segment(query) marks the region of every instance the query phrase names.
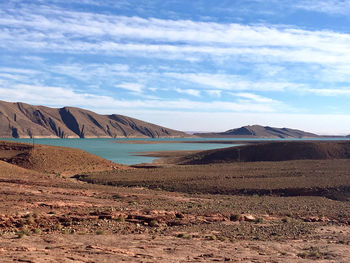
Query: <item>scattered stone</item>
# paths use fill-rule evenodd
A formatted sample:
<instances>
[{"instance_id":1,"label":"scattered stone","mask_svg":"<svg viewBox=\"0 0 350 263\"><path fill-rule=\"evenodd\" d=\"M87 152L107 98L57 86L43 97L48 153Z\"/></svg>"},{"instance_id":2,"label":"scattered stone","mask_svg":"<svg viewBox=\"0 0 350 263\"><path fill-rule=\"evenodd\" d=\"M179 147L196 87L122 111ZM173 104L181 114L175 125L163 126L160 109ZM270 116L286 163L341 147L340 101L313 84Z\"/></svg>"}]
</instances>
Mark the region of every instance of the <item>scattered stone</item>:
<instances>
[{"instance_id":1,"label":"scattered stone","mask_svg":"<svg viewBox=\"0 0 350 263\"><path fill-rule=\"evenodd\" d=\"M254 215L247 214L245 215L243 215L244 221L251 222L255 222L256 221L256 217L252 216Z\"/></svg>"}]
</instances>

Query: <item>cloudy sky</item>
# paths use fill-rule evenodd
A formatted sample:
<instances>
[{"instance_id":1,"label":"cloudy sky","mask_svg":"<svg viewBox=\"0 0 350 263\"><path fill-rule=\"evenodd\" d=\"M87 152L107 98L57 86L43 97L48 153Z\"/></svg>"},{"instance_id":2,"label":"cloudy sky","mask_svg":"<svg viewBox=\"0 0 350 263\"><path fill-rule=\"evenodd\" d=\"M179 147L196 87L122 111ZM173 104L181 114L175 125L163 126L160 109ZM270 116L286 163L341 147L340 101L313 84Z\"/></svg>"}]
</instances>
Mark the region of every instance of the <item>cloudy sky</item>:
<instances>
[{"instance_id":1,"label":"cloudy sky","mask_svg":"<svg viewBox=\"0 0 350 263\"><path fill-rule=\"evenodd\" d=\"M350 0L192 0L105 0L36 0L0 0L0 100L28 103L53 107L77 106L105 114L115 113L127 115L173 128L188 131L221 131L245 125L256 124L297 128L324 134L350 134Z\"/></svg>"}]
</instances>

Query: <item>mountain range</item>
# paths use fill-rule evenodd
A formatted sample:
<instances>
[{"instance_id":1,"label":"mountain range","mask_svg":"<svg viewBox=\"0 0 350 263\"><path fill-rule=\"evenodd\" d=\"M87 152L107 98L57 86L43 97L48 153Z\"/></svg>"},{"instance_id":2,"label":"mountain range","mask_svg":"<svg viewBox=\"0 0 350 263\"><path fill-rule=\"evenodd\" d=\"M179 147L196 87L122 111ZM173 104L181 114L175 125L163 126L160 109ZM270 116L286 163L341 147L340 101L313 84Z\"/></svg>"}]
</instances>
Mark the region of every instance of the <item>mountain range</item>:
<instances>
[{"instance_id":1,"label":"mountain range","mask_svg":"<svg viewBox=\"0 0 350 263\"><path fill-rule=\"evenodd\" d=\"M326 136L320 136L316 134L289 128L278 128L258 125L244 126L240 128L231 129L224 132L200 133L187 133L167 128L129 117L117 114L103 115L84 109L73 107L53 108L42 106L35 106L19 102L15 103L2 101L0 99L0 138L107 138L179 138L183 137L224 138L321 138ZM332 136L335 137L343 137L341 136Z\"/></svg>"},{"instance_id":2,"label":"mountain range","mask_svg":"<svg viewBox=\"0 0 350 263\"><path fill-rule=\"evenodd\" d=\"M71 107L56 108L52 108L41 106L35 106L19 102L15 103L0 101L0 137L5 138L29 138L33 137L40 138L124 138L128 137L149 138L153 138L190 137L190 135L180 131L170 129L125 116L115 114L109 115L101 115L84 109Z\"/></svg>"},{"instance_id":3,"label":"mountain range","mask_svg":"<svg viewBox=\"0 0 350 263\"><path fill-rule=\"evenodd\" d=\"M320 137L319 135L294 129L286 128L277 128L273 127L256 125L250 126L244 126L240 128L232 129L224 132L212 133L195 133L194 136L214 138L216 137L239 138L315 138Z\"/></svg>"}]
</instances>

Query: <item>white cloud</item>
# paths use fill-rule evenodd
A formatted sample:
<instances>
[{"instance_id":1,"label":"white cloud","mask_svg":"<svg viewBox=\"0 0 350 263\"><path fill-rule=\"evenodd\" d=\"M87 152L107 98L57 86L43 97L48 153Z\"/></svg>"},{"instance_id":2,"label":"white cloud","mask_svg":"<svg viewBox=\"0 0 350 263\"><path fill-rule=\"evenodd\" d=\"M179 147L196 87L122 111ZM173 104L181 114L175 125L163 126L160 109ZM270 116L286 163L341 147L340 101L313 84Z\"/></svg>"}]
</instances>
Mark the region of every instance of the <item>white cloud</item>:
<instances>
[{"instance_id":1,"label":"white cloud","mask_svg":"<svg viewBox=\"0 0 350 263\"><path fill-rule=\"evenodd\" d=\"M350 1L348 0L310 0L306 1L305 0L301 1L297 1L294 3L294 7L306 10L313 11L321 13L334 14L350 14Z\"/></svg>"},{"instance_id":2,"label":"white cloud","mask_svg":"<svg viewBox=\"0 0 350 263\"><path fill-rule=\"evenodd\" d=\"M0 70L0 72L12 73L19 74L30 75L37 74L41 73L39 71L30 69L22 68L13 68L5 67L1 67Z\"/></svg>"},{"instance_id":3,"label":"white cloud","mask_svg":"<svg viewBox=\"0 0 350 263\"><path fill-rule=\"evenodd\" d=\"M289 88L293 88L295 89L304 86L301 84L285 82L269 82L263 81L259 82L247 80L238 75L220 74L212 74L196 73L198 74L190 73L169 73L164 73L165 76L197 84L199 84L201 88L206 87L209 89L214 88L218 90L236 90L275 91L283 91Z\"/></svg>"},{"instance_id":4,"label":"white cloud","mask_svg":"<svg viewBox=\"0 0 350 263\"><path fill-rule=\"evenodd\" d=\"M58 9L41 8L33 9L20 8L16 10L0 10L0 47L7 49L25 49L43 50L54 52L95 53L115 54L132 56L154 56L169 59L184 59L192 61L197 61L208 56L218 59L218 56L231 56L242 60L268 62L294 62L326 64L350 64L350 34L327 31L312 31L289 27L230 24L207 22L198 22L186 20L170 20L97 14L82 12L75 12Z\"/></svg>"},{"instance_id":5,"label":"white cloud","mask_svg":"<svg viewBox=\"0 0 350 263\"><path fill-rule=\"evenodd\" d=\"M80 93L68 88L43 86L23 85L16 85L9 88L0 88L0 99L7 101L20 101L35 104L39 104L57 107L68 106L86 107L92 110L95 110L113 113L122 109L151 109L196 110L203 110L207 111L214 110L218 110L223 112L227 111L244 112L273 112L277 110L274 107L268 103L244 102L245 103L221 101L212 101L208 102L194 101L186 99L175 99L171 100L167 99L162 100L158 99L129 100L115 99L111 97L85 93Z\"/></svg>"},{"instance_id":6,"label":"white cloud","mask_svg":"<svg viewBox=\"0 0 350 263\"><path fill-rule=\"evenodd\" d=\"M237 94L233 94L233 95L247 99L257 102L262 103L276 103L278 102L272 99L255 94L251 93L235 93Z\"/></svg>"},{"instance_id":7,"label":"white cloud","mask_svg":"<svg viewBox=\"0 0 350 263\"><path fill-rule=\"evenodd\" d=\"M138 83L124 83L116 85L117 89L118 88L124 89L135 93L141 93L143 90L144 86L142 84Z\"/></svg>"},{"instance_id":8,"label":"white cloud","mask_svg":"<svg viewBox=\"0 0 350 263\"><path fill-rule=\"evenodd\" d=\"M96 77L103 78L110 77L117 74L119 75L125 73L129 72L129 66L124 64L105 64L107 63L97 64L94 63L90 64L82 64L75 63L71 64L63 64L48 66L48 70L53 73L60 74L72 77L81 80L85 81L93 79L96 79Z\"/></svg>"},{"instance_id":9,"label":"white cloud","mask_svg":"<svg viewBox=\"0 0 350 263\"><path fill-rule=\"evenodd\" d=\"M200 96L200 92L199 90L191 89L184 89L176 88L175 91L179 93L185 94L193 96L197 96L198 97Z\"/></svg>"},{"instance_id":10,"label":"white cloud","mask_svg":"<svg viewBox=\"0 0 350 263\"><path fill-rule=\"evenodd\" d=\"M297 93L311 97L320 96L350 96L349 88L339 86L338 82L345 86L349 83L350 71L350 34L316 30L306 30L291 26L257 25L244 25L232 23L220 23L119 16L85 12L76 12L59 9L55 6L35 8L38 4L34 3L28 4L18 4L17 9L12 9L4 5L0 12L0 46L9 61L18 53L32 55L17 64L28 65L28 69L4 67L0 68L0 98L54 106L73 105L103 112L136 111L190 111L252 112L261 112L268 113L280 111L289 112L290 108L279 101L271 99L269 92L285 92L283 99L292 105L293 94ZM348 1L323 1L309 0L291 4L291 8L295 7L329 13L346 13ZM121 94L127 98L130 94L137 95L137 99L126 99L104 96L96 92L103 90L105 95L111 87L128 90ZM181 100L177 98L178 94L173 98L169 96L167 84L178 88L173 90L189 98ZM28 63L31 58L40 70L29 69L36 66ZM78 85L83 90L93 86L88 93L77 90ZM173 63L166 61L158 62L158 58L168 60L180 60ZM147 91L152 94L168 96L163 98L147 95ZM58 56L61 64L54 64ZM83 0L87 5L91 0ZM104 64L97 61L110 61ZM238 70L239 66L246 67Z\"/></svg>"},{"instance_id":11,"label":"white cloud","mask_svg":"<svg viewBox=\"0 0 350 263\"><path fill-rule=\"evenodd\" d=\"M333 88L325 89L327 88L322 89L310 88L306 88L299 90L299 92L312 93L321 96L350 96L350 87L341 89L337 88Z\"/></svg>"}]
</instances>

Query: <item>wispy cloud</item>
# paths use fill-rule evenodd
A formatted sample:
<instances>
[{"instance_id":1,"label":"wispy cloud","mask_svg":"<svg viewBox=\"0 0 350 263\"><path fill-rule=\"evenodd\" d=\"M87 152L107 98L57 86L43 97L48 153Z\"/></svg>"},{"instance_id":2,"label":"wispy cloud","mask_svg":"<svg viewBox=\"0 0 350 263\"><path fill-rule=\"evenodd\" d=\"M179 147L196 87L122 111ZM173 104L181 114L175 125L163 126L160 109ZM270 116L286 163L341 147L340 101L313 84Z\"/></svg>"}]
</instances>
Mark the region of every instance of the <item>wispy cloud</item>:
<instances>
[{"instance_id":1,"label":"wispy cloud","mask_svg":"<svg viewBox=\"0 0 350 263\"><path fill-rule=\"evenodd\" d=\"M273 99L261 96L256 94L250 93L237 93L233 95L247 99L257 102L262 103L277 103L277 101L273 100Z\"/></svg>"},{"instance_id":2,"label":"wispy cloud","mask_svg":"<svg viewBox=\"0 0 350 263\"><path fill-rule=\"evenodd\" d=\"M301 104L309 98L315 106L318 100L325 102L327 97L334 101L348 97L350 93L350 34L345 30L336 31L337 25L327 30L316 29L323 22L318 20L309 27L301 27L303 20L293 25L272 24L267 21L277 22L276 18L263 20L256 18L251 10L239 14L250 14L241 20L218 17L203 18L196 14L179 15L176 11L172 16L168 10L159 15L154 11L159 1L144 1L134 13L135 4L128 0L115 1L75 0L69 5L59 0L37 1L16 1L1 2L0 15L0 99L53 106L73 105L103 112L117 113L123 111L157 112L168 111L188 112L253 113L292 112L296 109L311 111L312 106ZM300 1L256 0L248 2L240 0L236 3L242 8L265 5L263 12L269 11L270 18L286 6L291 7L287 15L300 12L300 18L310 11L334 15L350 14L349 1L321 0ZM218 10L233 4L223 0L214 12L208 10L208 15L221 14ZM201 16L213 3L203 0L197 10L201 9ZM348 106L337 107L345 112ZM175 0L176 4L187 2ZM277 9L266 7L278 5ZM333 103L327 109L337 106Z\"/></svg>"},{"instance_id":3,"label":"wispy cloud","mask_svg":"<svg viewBox=\"0 0 350 263\"><path fill-rule=\"evenodd\" d=\"M299 90L299 92L306 93L310 93L321 96L328 96L326 97L333 96L350 96L350 87L346 87L342 89L338 88L322 88L324 89L318 88L320 89L312 88L307 88Z\"/></svg>"},{"instance_id":4,"label":"wispy cloud","mask_svg":"<svg viewBox=\"0 0 350 263\"><path fill-rule=\"evenodd\" d=\"M282 91L288 88L297 88L301 86L301 84L284 82L265 82L267 81L256 82L248 80L243 77L238 75L222 74L215 74L199 73L195 74L191 73L183 73L185 74L168 72L170 73L164 73L165 77L166 76L185 81L191 82L196 84L200 84L201 89L206 87L209 89L215 88L218 90L244 90L267 91Z\"/></svg>"},{"instance_id":5,"label":"wispy cloud","mask_svg":"<svg viewBox=\"0 0 350 263\"><path fill-rule=\"evenodd\" d=\"M175 91L179 93L185 94L193 96L197 96L198 97L200 96L200 92L199 90L191 89L184 89L176 88Z\"/></svg>"},{"instance_id":6,"label":"wispy cloud","mask_svg":"<svg viewBox=\"0 0 350 263\"><path fill-rule=\"evenodd\" d=\"M162 100L156 99L137 100L115 99L111 97L87 93L79 93L71 89L67 88L43 86L21 85L17 85L10 88L0 88L0 94L5 94L1 96L3 100L12 101L18 101L27 102L35 104L43 104L56 107L68 105L82 107L86 107L100 111L109 112L113 112L118 106L124 109L163 109L186 110L201 110L205 109L207 111L221 109L219 110L225 112L245 111L252 112L256 111L263 112L275 112L276 110L273 106L268 103L247 102L243 103L238 102L214 101L208 102L196 101L185 99Z\"/></svg>"},{"instance_id":7,"label":"wispy cloud","mask_svg":"<svg viewBox=\"0 0 350 263\"><path fill-rule=\"evenodd\" d=\"M64 75L81 80L86 81L90 81L96 77L101 78L111 77L116 74L127 73L129 70L129 66L124 64L108 64L104 63L100 64L93 63L89 64L84 64L72 63L70 64L62 64L47 66L47 70L52 73Z\"/></svg>"},{"instance_id":8,"label":"wispy cloud","mask_svg":"<svg viewBox=\"0 0 350 263\"><path fill-rule=\"evenodd\" d=\"M306 1L304 0L302 1L297 1L293 4L296 8L323 13L332 14L341 14L346 15L350 14L350 1L348 0L310 0Z\"/></svg>"},{"instance_id":9,"label":"wispy cloud","mask_svg":"<svg viewBox=\"0 0 350 263\"><path fill-rule=\"evenodd\" d=\"M6 9L0 11L0 47L12 49L27 48L55 52L90 53L98 53L115 54L115 52L126 52L128 56L156 56L168 59L187 59L191 60L202 59L206 56L232 56L248 60L269 60L278 62L283 61L326 64L333 63L348 63L350 58L350 34L327 31L311 31L290 27L230 24L207 22L197 22L186 20L170 20L149 18L131 17L68 11L56 9L42 8L34 11L23 8L18 10Z\"/></svg>"},{"instance_id":10,"label":"wispy cloud","mask_svg":"<svg viewBox=\"0 0 350 263\"><path fill-rule=\"evenodd\" d=\"M138 83L124 83L116 85L117 89L118 88L124 89L135 93L141 93L143 90L144 86L142 84Z\"/></svg>"}]
</instances>

